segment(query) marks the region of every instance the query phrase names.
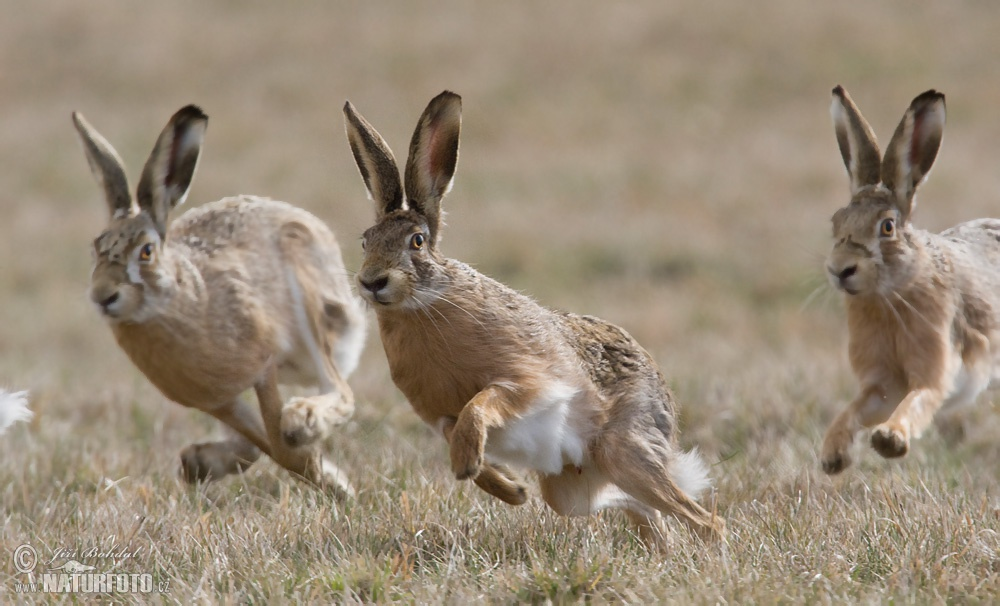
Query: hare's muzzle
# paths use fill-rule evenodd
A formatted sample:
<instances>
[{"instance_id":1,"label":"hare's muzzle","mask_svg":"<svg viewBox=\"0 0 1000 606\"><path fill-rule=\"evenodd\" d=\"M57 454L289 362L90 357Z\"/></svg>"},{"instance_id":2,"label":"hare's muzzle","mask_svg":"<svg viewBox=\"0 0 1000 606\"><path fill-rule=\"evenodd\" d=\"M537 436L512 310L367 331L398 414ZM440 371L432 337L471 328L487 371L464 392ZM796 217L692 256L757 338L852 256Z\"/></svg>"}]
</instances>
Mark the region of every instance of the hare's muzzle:
<instances>
[{"instance_id":1,"label":"hare's muzzle","mask_svg":"<svg viewBox=\"0 0 1000 606\"><path fill-rule=\"evenodd\" d=\"M116 316L119 310L119 303L122 297L118 289L112 290L95 290L91 291L91 298L100 310L102 314L112 317Z\"/></svg>"},{"instance_id":2,"label":"hare's muzzle","mask_svg":"<svg viewBox=\"0 0 1000 606\"><path fill-rule=\"evenodd\" d=\"M387 288L389 281L387 274L370 279L359 277L358 281L361 288L361 295L372 302L383 303L387 302L380 300L379 296Z\"/></svg>"},{"instance_id":3,"label":"hare's muzzle","mask_svg":"<svg viewBox=\"0 0 1000 606\"><path fill-rule=\"evenodd\" d=\"M858 294L858 290L852 280L856 275L859 267L855 264L851 264L846 267L840 268L829 267L827 268L835 283L838 288L852 295Z\"/></svg>"}]
</instances>

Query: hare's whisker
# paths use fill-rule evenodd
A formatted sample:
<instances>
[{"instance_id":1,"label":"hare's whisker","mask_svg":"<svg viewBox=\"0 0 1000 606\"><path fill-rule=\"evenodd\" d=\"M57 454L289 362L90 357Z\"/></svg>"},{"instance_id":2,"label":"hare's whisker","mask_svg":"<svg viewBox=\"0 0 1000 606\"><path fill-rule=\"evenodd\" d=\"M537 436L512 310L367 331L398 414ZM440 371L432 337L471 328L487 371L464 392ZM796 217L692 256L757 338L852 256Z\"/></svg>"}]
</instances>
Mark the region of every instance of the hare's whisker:
<instances>
[{"instance_id":1,"label":"hare's whisker","mask_svg":"<svg viewBox=\"0 0 1000 606\"><path fill-rule=\"evenodd\" d=\"M902 303L914 314L926 323L929 327L935 327L934 323L930 320L922 313L909 302L901 295L897 292L893 292L893 295Z\"/></svg>"}]
</instances>

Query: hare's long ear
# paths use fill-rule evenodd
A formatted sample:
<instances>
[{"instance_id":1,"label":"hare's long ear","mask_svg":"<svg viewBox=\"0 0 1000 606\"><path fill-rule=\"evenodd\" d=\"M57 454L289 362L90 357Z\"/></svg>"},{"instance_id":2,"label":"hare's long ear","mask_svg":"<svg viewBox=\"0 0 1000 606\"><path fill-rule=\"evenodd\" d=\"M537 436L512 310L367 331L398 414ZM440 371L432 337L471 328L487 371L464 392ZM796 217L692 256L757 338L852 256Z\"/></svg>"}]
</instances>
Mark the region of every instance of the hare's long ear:
<instances>
[{"instance_id":1,"label":"hare's long ear","mask_svg":"<svg viewBox=\"0 0 1000 606\"><path fill-rule=\"evenodd\" d=\"M197 165L208 119L201 109L193 105L187 105L173 115L161 133L145 165L137 189L137 200L140 209L149 213L161 237L165 236L169 212L175 207L183 203L187 196Z\"/></svg>"},{"instance_id":2,"label":"hare's long ear","mask_svg":"<svg viewBox=\"0 0 1000 606\"><path fill-rule=\"evenodd\" d=\"M343 109L345 116L345 126L348 139L352 152L370 197L376 204L376 214L378 218L403 207L403 196L398 167L390 148L378 133L355 109L348 100Z\"/></svg>"},{"instance_id":3,"label":"hare's long ear","mask_svg":"<svg viewBox=\"0 0 1000 606\"><path fill-rule=\"evenodd\" d=\"M932 89L916 97L906 111L889 144L881 169L881 178L886 187L895 194L898 206L904 218L908 217L913 209L914 195L917 188L927 176L937 155L942 140L945 121L945 98L943 94Z\"/></svg>"},{"instance_id":4,"label":"hare's long ear","mask_svg":"<svg viewBox=\"0 0 1000 606\"><path fill-rule=\"evenodd\" d=\"M430 102L420 118L411 141L405 175L406 198L411 208L424 216L428 223L431 243L436 243L441 222L441 199L450 190L457 164L461 123L461 96L445 90Z\"/></svg>"},{"instance_id":5,"label":"hare's long ear","mask_svg":"<svg viewBox=\"0 0 1000 606\"><path fill-rule=\"evenodd\" d=\"M138 213L138 209L134 203L122 161L114 149L84 118L81 114L74 112L72 118L83 144L88 163L92 173L104 192L112 218L122 218Z\"/></svg>"},{"instance_id":6,"label":"hare's long ear","mask_svg":"<svg viewBox=\"0 0 1000 606\"><path fill-rule=\"evenodd\" d=\"M864 187L877 184L880 180L880 153L874 133L844 88L838 85L832 91L833 98L830 112L833 119L837 140L850 180L852 196Z\"/></svg>"}]
</instances>

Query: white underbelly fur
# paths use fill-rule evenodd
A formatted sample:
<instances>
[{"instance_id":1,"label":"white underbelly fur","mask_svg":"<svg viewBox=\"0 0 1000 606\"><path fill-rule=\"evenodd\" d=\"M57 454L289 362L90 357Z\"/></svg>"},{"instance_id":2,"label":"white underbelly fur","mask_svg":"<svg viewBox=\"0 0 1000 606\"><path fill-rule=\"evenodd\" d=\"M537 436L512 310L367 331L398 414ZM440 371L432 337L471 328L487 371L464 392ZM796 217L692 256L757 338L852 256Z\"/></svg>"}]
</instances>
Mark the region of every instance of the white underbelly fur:
<instances>
[{"instance_id":1,"label":"white underbelly fur","mask_svg":"<svg viewBox=\"0 0 1000 606\"><path fill-rule=\"evenodd\" d=\"M566 465L583 465L586 448L585 440L571 424L570 417L573 399L581 396L578 390L564 383L554 382L547 387L531 406L525 415L509 423L504 428L496 428L489 431L485 447L486 457L489 461L532 470L545 474L559 474Z\"/></svg>"},{"instance_id":2,"label":"white underbelly fur","mask_svg":"<svg viewBox=\"0 0 1000 606\"><path fill-rule=\"evenodd\" d=\"M958 369L954 376L951 390L947 395L943 404L944 409L960 408L966 405L973 403L981 392L990 386L990 376L989 369L970 368L959 360L956 361Z\"/></svg>"}]
</instances>

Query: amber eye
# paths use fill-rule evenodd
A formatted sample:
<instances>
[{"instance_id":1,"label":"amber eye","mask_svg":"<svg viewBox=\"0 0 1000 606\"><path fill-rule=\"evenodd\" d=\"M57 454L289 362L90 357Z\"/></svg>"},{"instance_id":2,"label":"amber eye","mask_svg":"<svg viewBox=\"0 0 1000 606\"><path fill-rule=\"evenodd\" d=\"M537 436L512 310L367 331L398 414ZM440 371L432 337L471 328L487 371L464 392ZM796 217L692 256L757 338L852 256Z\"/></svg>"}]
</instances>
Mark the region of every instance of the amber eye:
<instances>
[{"instance_id":1,"label":"amber eye","mask_svg":"<svg viewBox=\"0 0 1000 606\"><path fill-rule=\"evenodd\" d=\"M154 250L154 246L150 243L144 244L140 250L139 257L140 261L147 261L151 260Z\"/></svg>"},{"instance_id":2,"label":"amber eye","mask_svg":"<svg viewBox=\"0 0 1000 606\"><path fill-rule=\"evenodd\" d=\"M894 233L895 229L894 220L890 218L885 218L880 224L879 232L881 236L886 237L891 237Z\"/></svg>"},{"instance_id":3,"label":"amber eye","mask_svg":"<svg viewBox=\"0 0 1000 606\"><path fill-rule=\"evenodd\" d=\"M424 235L420 233L416 233L411 237L410 244L410 248L413 250L419 250L424 246L425 239Z\"/></svg>"}]
</instances>

